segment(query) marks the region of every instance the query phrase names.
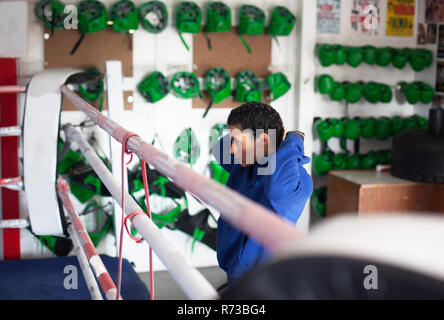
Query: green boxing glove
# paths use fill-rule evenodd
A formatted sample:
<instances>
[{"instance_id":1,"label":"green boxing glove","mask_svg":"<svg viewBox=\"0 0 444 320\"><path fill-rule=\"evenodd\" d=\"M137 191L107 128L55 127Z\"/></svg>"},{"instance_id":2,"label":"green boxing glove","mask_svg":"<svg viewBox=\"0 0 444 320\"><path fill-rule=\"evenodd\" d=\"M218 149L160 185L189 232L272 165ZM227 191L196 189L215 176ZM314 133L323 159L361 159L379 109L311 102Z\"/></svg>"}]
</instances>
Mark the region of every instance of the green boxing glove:
<instances>
[{"instance_id":1,"label":"green boxing glove","mask_svg":"<svg viewBox=\"0 0 444 320\"><path fill-rule=\"evenodd\" d=\"M359 124L360 122L360 131L361 137L365 138L366 139L370 139L374 137L375 136L376 126L376 120L373 118L362 118L364 119L360 119Z\"/></svg>"},{"instance_id":2,"label":"green boxing glove","mask_svg":"<svg viewBox=\"0 0 444 320\"><path fill-rule=\"evenodd\" d=\"M321 120L323 119L318 119L314 121L315 130L321 141L326 142L332 137L333 137L334 129L331 125L329 119Z\"/></svg>"},{"instance_id":3,"label":"green boxing glove","mask_svg":"<svg viewBox=\"0 0 444 320\"><path fill-rule=\"evenodd\" d=\"M396 116L391 118L391 135L394 136L398 135L398 134L404 130L402 117Z\"/></svg>"},{"instance_id":4,"label":"green boxing glove","mask_svg":"<svg viewBox=\"0 0 444 320\"><path fill-rule=\"evenodd\" d=\"M335 82L333 78L330 75L324 74L317 77L316 84L316 89L322 94L329 94L333 91Z\"/></svg>"},{"instance_id":5,"label":"green boxing glove","mask_svg":"<svg viewBox=\"0 0 444 320\"><path fill-rule=\"evenodd\" d=\"M361 48L353 47L349 47L347 51L347 62L350 66L355 68L359 66L362 63L363 59L363 55L362 50Z\"/></svg>"},{"instance_id":6,"label":"green boxing glove","mask_svg":"<svg viewBox=\"0 0 444 320\"><path fill-rule=\"evenodd\" d=\"M391 128L391 122L389 118L385 117L380 117L380 118L376 120L375 129L375 138L379 140L387 140L389 136L390 136L392 131Z\"/></svg>"},{"instance_id":7,"label":"green boxing glove","mask_svg":"<svg viewBox=\"0 0 444 320\"><path fill-rule=\"evenodd\" d=\"M363 47L362 46L363 57L363 61L368 64L372 65L376 62L377 56L377 50L374 46L368 45Z\"/></svg>"},{"instance_id":8,"label":"green boxing glove","mask_svg":"<svg viewBox=\"0 0 444 320\"><path fill-rule=\"evenodd\" d=\"M342 121L343 120L331 118L333 119L330 119L330 123L332 130L332 137L339 137L337 138L343 137L344 133L344 126Z\"/></svg>"},{"instance_id":9,"label":"green boxing glove","mask_svg":"<svg viewBox=\"0 0 444 320\"><path fill-rule=\"evenodd\" d=\"M393 57L393 49L389 47L384 47L386 48L378 48L377 51L377 57L376 62L378 66L384 67L388 66L392 61Z\"/></svg>"},{"instance_id":10,"label":"green boxing glove","mask_svg":"<svg viewBox=\"0 0 444 320\"><path fill-rule=\"evenodd\" d=\"M388 85L384 84L378 84L379 92L379 98L380 102L386 103L390 103L392 99L393 95L392 90Z\"/></svg>"},{"instance_id":11,"label":"green boxing glove","mask_svg":"<svg viewBox=\"0 0 444 320\"><path fill-rule=\"evenodd\" d=\"M425 104L428 104L432 102L435 94L433 87L429 85L426 83L421 82L419 85L420 87L420 101Z\"/></svg>"},{"instance_id":12,"label":"green boxing glove","mask_svg":"<svg viewBox=\"0 0 444 320\"><path fill-rule=\"evenodd\" d=\"M424 63L424 68L427 68L431 66L433 62L433 54L431 50L425 49L417 49L417 50L421 56Z\"/></svg>"},{"instance_id":13,"label":"green boxing glove","mask_svg":"<svg viewBox=\"0 0 444 320\"><path fill-rule=\"evenodd\" d=\"M417 125L416 116L412 116L410 117L405 118L402 120L403 124L403 130L406 130L417 129Z\"/></svg>"},{"instance_id":14,"label":"green boxing glove","mask_svg":"<svg viewBox=\"0 0 444 320\"><path fill-rule=\"evenodd\" d=\"M336 58L336 51L334 51L332 46L328 44L318 44L316 47L317 55L321 65L324 67L326 67L330 66L335 62Z\"/></svg>"},{"instance_id":15,"label":"green boxing glove","mask_svg":"<svg viewBox=\"0 0 444 320\"><path fill-rule=\"evenodd\" d=\"M345 86L345 100L349 103L357 103L362 97L363 96L362 87L359 83L350 83Z\"/></svg>"},{"instance_id":16,"label":"green boxing glove","mask_svg":"<svg viewBox=\"0 0 444 320\"><path fill-rule=\"evenodd\" d=\"M379 102L380 98L380 88L378 84L374 82L369 82L362 88L363 94L367 101L368 101L371 103L375 103Z\"/></svg>"},{"instance_id":17,"label":"green boxing glove","mask_svg":"<svg viewBox=\"0 0 444 320\"><path fill-rule=\"evenodd\" d=\"M361 169L373 169L375 168L377 164L376 159L376 153L372 151L371 151L366 154L363 155L361 161Z\"/></svg>"},{"instance_id":18,"label":"green boxing glove","mask_svg":"<svg viewBox=\"0 0 444 320\"><path fill-rule=\"evenodd\" d=\"M334 53L333 58L333 63L337 65L342 65L346 62L347 58L347 53L345 47L341 45L334 45L333 44L332 49Z\"/></svg>"},{"instance_id":19,"label":"green boxing glove","mask_svg":"<svg viewBox=\"0 0 444 320\"><path fill-rule=\"evenodd\" d=\"M345 170L346 168L346 154L344 153L339 153L341 154L337 154L333 155L332 160L332 169L330 170Z\"/></svg>"},{"instance_id":20,"label":"green boxing glove","mask_svg":"<svg viewBox=\"0 0 444 320\"><path fill-rule=\"evenodd\" d=\"M324 217L326 216L327 193L327 186L326 188L325 186L318 189L315 189L312 194L311 199L311 204L313 209L319 216Z\"/></svg>"},{"instance_id":21,"label":"green boxing glove","mask_svg":"<svg viewBox=\"0 0 444 320\"><path fill-rule=\"evenodd\" d=\"M416 122L416 127L419 129L428 129L428 119L415 115L413 117L415 118Z\"/></svg>"},{"instance_id":22,"label":"green boxing glove","mask_svg":"<svg viewBox=\"0 0 444 320\"><path fill-rule=\"evenodd\" d=\"M345 88L343 84L339 82L334 82L332 91L330 93L330 99L334 101L340 101L344 99L345 95Z\"/></svg>"},{"instance_id":23,"label":"green boxing glove","mask_svg":"<svg viewBox=\"0 0 444 320\"><path fill-rule=\"evenodd\" d=\"M391 159L390 158L388 153L387 150L382 150L377 152L376 152L375 156L376 164L379 165L385 165L389 164Z\"/></svg>"},{"instance_id":24,"label":"green boxing glove","mask_svg":"<svg viewBox=\"0 0 444 320\"><path fill-rule=\"evenodd\" d=\"M407 101L411 104L416 104L420 99L421 93L421 89L418 82L414 82L407 84L403 83L401 86L405 97Z\"/></svg>"},{"instance_id":25,"label":"green boxing glove","mask_svg":"<svg viewBox=\"0 0 444 320\"><path fill-rule=\"evenodd\" d=\"M312 156L313 160L313 171L315 175L319 176L323 176L327 174L332 168L332 153L330 152L326 152L319 155L315 153L314 152Z\"/></svg>"},{"instance_id":26,"label":"green boxing glove","mask_svg":"<svg viewBox=\"0 0 444 320\"><path fill-rule=\"evenodd\" d=\"M426 67L427 61L428 63L426 54L424 54L424 52L417 49L411 51L410 56L409 62L413 70L418 72L423 70Z\"/></svg>"},{"instance_id":27,"label":"green boxing glove","mask_svg":"<svg viewBox=\"0 0 444 320\"><path fill-rule=\"evenodd\" d=\"M394 54L392 62L393 66L398 69L403 69L409 60L410 54L410 49L406 48L402 49L394 49Z\"/></svg>"},{"instance_id":28,"label":"green boxing glove","mask_svg":"<svg viewBox=\"0 0 444 320\"><path fill-rule=\"evenodd\" d=\"M346 169L349 170L356 170L361 168L361 158L359 154L352 154L354 155L349 155L347 156L345 161L346 163Z\"/></svg>"},{"instance_id":29,"label":"green boxing glove","mask_svg":"<svg viewBox=\"0 0 444 320\"><path fill-rule=\"evenodd\" d=\"M358 120L356 119L352 119L346 118L342 121L344 121L344 136L346 139L355 140L359 139L360 135L360 124Z\"/></svg>"}]
</instances>

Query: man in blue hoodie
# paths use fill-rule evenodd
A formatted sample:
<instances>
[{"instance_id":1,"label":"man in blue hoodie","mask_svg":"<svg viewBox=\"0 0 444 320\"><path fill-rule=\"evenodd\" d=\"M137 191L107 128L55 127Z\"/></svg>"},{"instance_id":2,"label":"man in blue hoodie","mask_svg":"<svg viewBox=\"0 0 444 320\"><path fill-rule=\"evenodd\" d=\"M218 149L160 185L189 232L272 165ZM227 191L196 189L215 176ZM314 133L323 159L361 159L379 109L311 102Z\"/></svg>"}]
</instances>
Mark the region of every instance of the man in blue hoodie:
<instances>
[{"instance_id":1,"label":"man in blue hoodie","mask_svg":"<svg viewBox=\"0 0 444 320\"><path fill-rule=\"evenodd\" d=\"M297 131L285 132L280 114L269 105L256 102L248 102L232 110L227 121L230 132L222 138L213 146L212 151L216 159L230 175L226 185L246 197L264 206L277 214L292 224L296 224L313 190L312 179L303 166L311 160L304 155L304 149L303 145L304 137L303 133ZM238 278L258 264L266 260L269 254L263 247L221 218L219 217L217 235L217 256L220 267L227 273L228 283Z\"/></svg>"}]
</instances>

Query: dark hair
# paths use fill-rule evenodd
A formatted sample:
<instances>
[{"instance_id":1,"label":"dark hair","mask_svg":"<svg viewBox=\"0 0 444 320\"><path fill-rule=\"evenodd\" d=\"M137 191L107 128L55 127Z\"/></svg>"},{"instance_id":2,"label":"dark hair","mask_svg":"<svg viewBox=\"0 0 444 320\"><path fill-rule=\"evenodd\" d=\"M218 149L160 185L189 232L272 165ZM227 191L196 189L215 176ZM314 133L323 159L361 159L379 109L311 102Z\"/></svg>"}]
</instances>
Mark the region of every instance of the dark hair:
<instances>
[{"instance_id":1,"label":"dark hair","mask_svg":"<svg viewBox=\"0 0 444 320\"><path fill-rule=\"evenodd\" d=\"M279 147L283 139L284 129L282 120L278 112L269 105L258 102L247 102L231 111L228 117L227 124L229 125L240 126L242 130L249 129L253 130L254 137L256 137L256 129L263 129L267 135L269 129L276 129L276 147Z\"/></svg>"}]
</instances>

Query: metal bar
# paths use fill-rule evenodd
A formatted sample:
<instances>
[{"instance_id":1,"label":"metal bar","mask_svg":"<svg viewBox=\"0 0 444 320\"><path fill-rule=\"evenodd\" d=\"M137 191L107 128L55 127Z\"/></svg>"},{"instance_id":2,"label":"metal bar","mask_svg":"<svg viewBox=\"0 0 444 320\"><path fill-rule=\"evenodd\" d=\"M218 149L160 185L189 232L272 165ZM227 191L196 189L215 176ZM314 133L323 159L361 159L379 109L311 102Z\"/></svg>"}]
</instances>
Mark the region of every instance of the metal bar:
<instances>
[{"instance_id":1,"label":"metal bar","mask_svg":"<svg viewBox=\"0 0 444 320\"><path fill-rule=\"evenodd\" d=\"M145 214L138 214L131 219L131 223L135 226L138 231L155 252L160 259L167 267L171 275L189 298L194 299L214 299L219 296L213 287L195 268L191 267L183 256L175 248L155 224ZM90 165L116 201L121 205L121 185L103 163L96 153L87 142L80 132L70 125L65 125L63 128L65 132L66 139L76 143ZM125 191L125 214L129 214L138 211L143 211L132 197Z\"/></svg>"},{"instance_id":2,"label":"metal bar","mask_svg":"<svg viewBox=\"0 0 444 320\"><path fill-rule=\"evenodd\" d=\"M15 228L26 228L30 226L29 220L25 219L9 219L5 220L0 220L0 229Z\"/></svg>"},{"instance_id":3,"label":"metal bar","mask_svg":"<svg viewBox=\"0 0 444 320\"><path fill-rule=\"evenodd\" d=\"M26 92L26 86L14 85L3 85L5 86L0 86L0 94L17 93L21 93Z\"/></svg>"},{"instance_id":4,"label":"metal bar","mask_svg":"<svg viewBox=\"0 0 444 320\"><path fill-rule=\"evenodd\" d=\"M0 137L11 136L20 136L22 132L22 127L20 126L10 126L6 127L0 127Z\"/></svg>"},{"instance_id":5,"label":"metal bar","mask_svg":"<svg viewBox=\"0 0 444 320\"><path fill-rule=\"evenodd\" d=\"M282 246L293 240L301 237L302 233L279 216L266 208L241 195L225 186L198 174L175 159L160 151L137 136L128 138L127 147L141 158L154 167L161 173L170 178L176 185L198 197L206 203L220 211L221 216L232 225L257 241L274 254L278 252ZM63 85L61 89L62 93L78 108L121 144L128 131L117 123L102 114L76 94Z\"/></svg>"},{"instance_id":6,"label":"metal bar","mask_svg":"<svg viewBox=\"0 0 444 320\"><path fill-rule=\"evenodd\" d=\"M89 264L87 258L75 231L72 225L68 225L68 232L73 243L74 248L76 252L76 255L87 285L89 291L93 300L103 300L101 293L96 280Z\"/></svg>"},{"instance_id":7,"label":"metal bar","mask_svg":"<svg viewBox=\"0 0 444 320\"><path fill-rule=\"evenodd\" d=\"M108 300L116 300L117 289L113 281L96 250L85 228L76 211L72 202L69 197L69 184L60 176L57 181L57 188L58 194L62 201L69 215L76 234L81 241L81 247L86 255L87 260L91 266L103 292Z\"/></svg>"}]
</instances>

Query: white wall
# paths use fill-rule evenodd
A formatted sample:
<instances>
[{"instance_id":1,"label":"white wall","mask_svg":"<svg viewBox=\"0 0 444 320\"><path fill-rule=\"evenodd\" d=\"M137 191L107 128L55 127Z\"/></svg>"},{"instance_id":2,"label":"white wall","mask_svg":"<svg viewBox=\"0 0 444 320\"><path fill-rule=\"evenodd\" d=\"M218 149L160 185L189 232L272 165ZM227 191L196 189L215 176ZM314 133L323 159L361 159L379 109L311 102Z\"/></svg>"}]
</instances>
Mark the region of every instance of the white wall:
<instances>
[{"instance_id":1,"label":"white wall","mask_svg":"<svg viewBox=\"0 0 444 320\"><path fill-rule=\"evenodd\" d=\"M155 133L159 135L166 152L171 154L174 141L184 128L191 126L197 135L201 148L201 157L193 167L197 172L204 173L208 160L208 144L210 129L215 123L226 122L230 109L212 109L204 120L202 117L203 109L192 109L190 100L178 99L171 94L156 104L147 103L135 89L138 82L149 73L157 70L169 76L178 71L193 71L192 52L185 49L174 26L174 9L179 1L166 1L169 13L169 24L166 30L158 35L151 34L141 28L134 33L133 54L134 73L132 78L124 78L125 89L134 89L134 107L132 111L124 111L122 119L115 119L122 125L132 131L138 133L144 140L151 141ZM288 130L301 129L308 131L311 126L297 105L304 99L298 92L301 72L313 82L314 63L311 71L309 62L304 68L299 68L298 62L302 51L299 41L303 24L313 24L314 14L314 1L304 1L304 9L312 18L305 21L301 18L302 1L280 0L226 0L225 2L232 10L233 24L237 24L237 9L243 4L254 4L265 11L267 20L273 7L277 5L287 6L298 18L297 26L289 37L279 39L280 48L273 42L270 72L283 71L292 83L292 90L271 105L281 114L285 126ZM19 60L19 77L28 78L44 68L43 25L35 18L34 9L37 0L30 0L28 8L28 55ZM196 243L194 253L190 254L192 238L182 233L162 229L168 238L193 266L202 266L217 265L215 252L200 243ZM124 256L135 263L135 271L146 271L148 267L148 250L146 244L136 244L125 238ZM21 233L22 247L22 257L36 257L41 255L41 246L26 230ZM85 117L82 113L75 111L64 111L61 118L62 122L80 123ZM100 252L115 254L114 239L110 237L98 247ZM308 228L308 206L299 223L302 228ZM107 148L108 137L100 131L96 131L102 144ZM155 270L164 269L163 264L155 257L154 265ZM306 40L315 43L309 32L304 33ZM184 34L185 41L192 45L192 37ZM108 7L117 1L105 0L104 2ZM201 209L198 205L191 210L191 215ZM209 1L198 0L197 2L201 7ZM147 1L137 0L133 2L138 6ZM64 1L65 4L76 4L80 1ZM47 250L43 249L43 256L51 256ZM304 54L311 59L307 50ZM310 154L310 142L307 148ZM26 216L25 208L22 216ZM307 95L313 95L311 90ZM20 103L23 107L23 98Z\"/></svg>"}]
</instances>

